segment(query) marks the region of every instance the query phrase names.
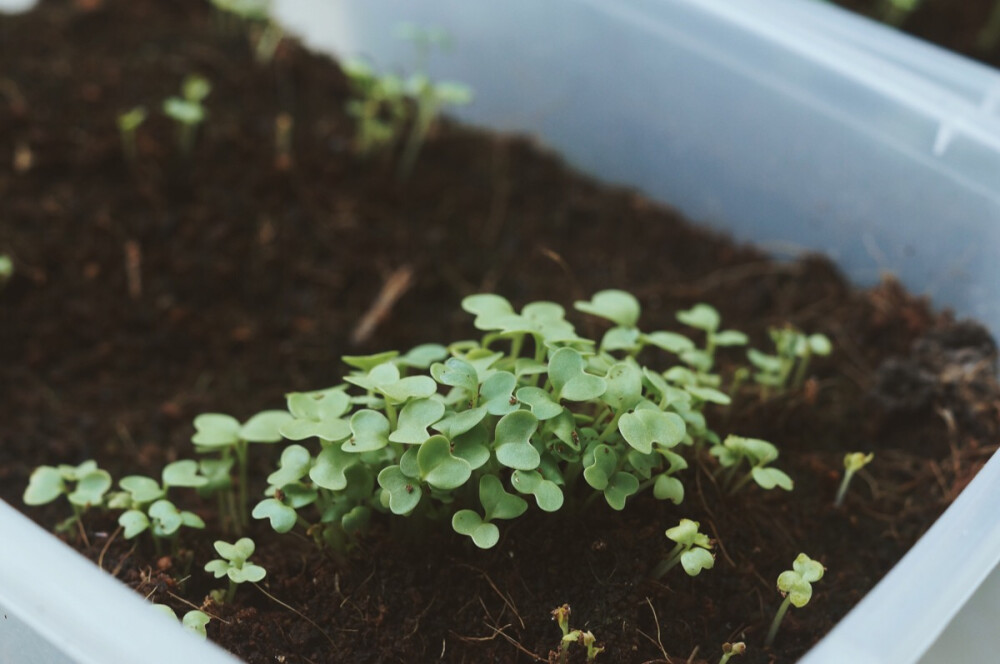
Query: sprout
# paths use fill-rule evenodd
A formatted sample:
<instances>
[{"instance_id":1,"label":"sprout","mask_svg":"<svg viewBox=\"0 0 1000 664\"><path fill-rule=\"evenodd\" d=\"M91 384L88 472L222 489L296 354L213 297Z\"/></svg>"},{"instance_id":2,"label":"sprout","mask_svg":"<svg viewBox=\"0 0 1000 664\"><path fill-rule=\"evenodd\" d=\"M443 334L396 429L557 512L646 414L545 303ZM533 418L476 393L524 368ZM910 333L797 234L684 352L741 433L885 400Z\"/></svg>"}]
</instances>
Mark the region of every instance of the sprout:
<instances>
[{"instance_id":1,"label":"sprout","mask_svg":"<svg viewBox=\"0 0 1000 664\"><path fill-rule=\"evenodd\" d=\"M224 541L215 541L213 545L221 558L212 560L204 566L205 571L213 573L215 578L228 577L229 585L224 595L220 591L216 596L221 596L220 603L227 603L233 600L238 585L245 582L257 583L266 576L266 570L262 567L248 561L255 550L255 545L252 539L244 537L231 544Z\"/></svg>"},{"instance_id":2,"label":"sprout","mask_svg":"<svg viewBox=\"0 0 1000 664\"><path fill-rule=\"evenodd\" d=\"M845 472L834 502L834 507L840 507L847 492L851 480L855 473L872 461L874 457L873 453L865 454L861 452L847 453L844 458L844 464Z\"/></svg>"},{"instance_id":3,"label":"sprout","mask_svg":"<svg viewBox=\"0 0 1000 664\"><path fill-rule=\"evenodd\" d=\"M211 620L210 616L199 610L192 610L185 613L181 621L182 626L203 639L207 638L207 633L206 626ZM173 609L163 604L154 603L151 607L174 620L178 619Z\"/></svg>"},{"instance_id":4,"label":"sprout","mask_svg":"<svg viewBox=\"0 0 1000 664\"><path fill-rule=\"evenodd\" d=\"M769 490L777 486L787 491L793 490L793 482L789 476L779 469L767 467L766 465L778 458L777 448L769 442L758 439L729 435L722 444L714 445L709 452L718 458L721 468L727 469L722 483L724 487L728 487L731 494L735 493L752 480L764 489ZM734 482L735 473L745 459L750 467L750 471L739 480Z\"/></svg>"},{"instance_id":5,"label":"sprout","mask_svg":"<svg viewBox=\"0 0 1000 664\"><path fill-rule=\"evenodd\" d=\"M732 657L745 654L746 650L746 646L744 642L731 643L727 642L722 645L723 654L718 663L719 664L727 664Z\"/></svg>"},{"instance_id":6,"label":"sprout","mask_svg":"<svg viewBox=\"0 0 1000 664\"><path fill-rule=\"evenodd\" d=\"M183 155L188 156L192 154L197 126L204 122L207 112L201 103L211 93L211 83L203 77L195 75L188 75L182 83L182 97L170 97L163 102L162 109L165 114L176 122L178 127L178 144Z\"/></svg>"},{"instance_id":7,"label":"sprout","mask_svg":"<svg viewBox=\"0 0 1000 664\"><path fill-rule=\"evenodd\" d=\"M587 662L592 662L605 649L596 645L596 638L591 631L583 631L576 629L571 629L569 622L571 611L569 604L565 604L551 611L553 618L557 622L562 633L558 654L560 663L564 664L568 662L569 652L569 645L573 643L581 643L587 650Z\"/></svg>"},{"instance_id":8,"label":"sprout","mask_svg":"<svg viewBox=\"0 0 1000 664\"><path fill-rule=\"evenodd\" d=\"M396 75L377 75L372 67L362 60L351 59L342 61L341 65L355 96L348 102L346 110L357 122L354 143L355 152L364 157L389 148L395 143L404 128L408 113L403 83Z\"/></svg>"},{"instance_id":9,"label":"sprout","mask_svg":"<svg viewBox=\"0 0 1000 664\"><path fill-rule=\"evenodd\" d=\"M170 464L162 470L163 486L150 477L135 475L122 478L119 482L120 491L110 496L108 503L110 508L126 510L119 516L118 522L124 529L125 539L131 539L148 530L152 534L157 552L161 549L161 540L170 539L173 551L177 549L177 534L182 526L200 529L205 527L204 521L195 513L178 509L166 496L170 487L198 488L205 485L209 480L198 473L198 463L192 460L181 460Z\"/></svg>"},{"instance_id":10,"label":"sprout","mask_svg":"<svg viewBox=\"0 0 1000 664\"><path fill-rule=\"evenodd\" d=\"M147 113L145 107L141 106L136 106L130 110L122 113L118 116L117 121L123 154L127 162L132 163L136 162L137 152L135 136L138 128L147 118Z\"/></svg>"},{"instance_id":11,"label":"sprout","mask_svg":"<svg viewBox=\"0 0 1000 664\"><path fill-rule=\"evenodd\" d=\"M29 483L23 495L23 500L27 506L36 506L49 503L64 495L72 507L73 515L58 525L56 530L62 532L73 526L90 507L103 506L106 492L111 488L112 480L109 473L99 468L95 461L89 460L77 466L61 465L57 467L47 466L40 466L33 471L29 479Z\"/></svg>"},{"instance_id":12,"label":"sprout","mask_svg":"<svg viewBox=\"0 0 1000 664\"><path fill-rule=\"evenodd\" d=\"M812 594L812 584L823 577L825 569L822 564L809 558L805 553L800 553L793 562L793 569L782 572L777 579L777 588L785 598L780 606L772 622L765 641L765 647L771 646L777 633L779 627L789 607L793 605L797 608L802 608L810 601Z\"/></svg>"},{"instance_id":13,"label":"sprout","mask_svg":"<svg viewBox=\"0 0 1000 664\"><path fill-rule=\"evenodd\" d=\"M812 355L827 356L832 350L831 342L825 335L819 334L807 335L790 326L783 328L770 328L769 333L776 350L776 355L769 355L755 349L749 349L746 356L757 371L752 378L762 387L762 395L766 398L769 390L773 388L780 393L789 388L798 389L803 384Z\"/></svg>"},{"instance_id":14,"label":"sprout","mask_svg":"<svg viewBox=\"0 0 1000 664\"><path fill-rule=\"evenodd\" d=\"M655 579L661 578L679 562L688 575L693 577L698 575L703 569L710 569L714 566L715 558L711 552L712 542L707 536L699 532L700 523L685 518L680 520L679 524L665 531L666 537L677 544L664 560L660 562L652 572L651 577Z\"/></svg>"}]
</instances>

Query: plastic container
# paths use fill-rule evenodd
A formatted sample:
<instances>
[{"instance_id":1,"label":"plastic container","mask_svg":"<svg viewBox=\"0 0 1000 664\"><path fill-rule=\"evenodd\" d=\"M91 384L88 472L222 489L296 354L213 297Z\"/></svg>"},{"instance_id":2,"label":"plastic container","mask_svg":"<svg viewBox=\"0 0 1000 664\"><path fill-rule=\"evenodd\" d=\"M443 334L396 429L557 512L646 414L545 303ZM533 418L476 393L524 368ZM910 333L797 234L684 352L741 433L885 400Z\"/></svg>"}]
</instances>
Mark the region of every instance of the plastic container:
<instances>
[{"instance_id":1,"label":"plastic container","mask_svg":"<svg viewBox=\"0 0 1000 664\"><path fill-rule=\"evenodd\" d=\"M407 69L413 47L394 38L394 26L403 21L446 29L455 40L452 52L431 56L431 74L462 81L476 89L476 102L461 112L467 120L499 129L535 133L579 168L610 181L629 184L705 223L783 254L815 249L829 254L858 283L870 283L883 271L892 271L910 288L1000 329L1000 73L823 4L799 0L505 0L276 0L279 17L314 45L342 54L365 55L381 68ZM1000 461L993 459L916 546L838 627L802 660L808 664L978 662L995 660L991 627L979 627L977 611L1000 604L1000 572L991 574L1000 559ZM136 598L4 504L0 506L1 541L31 541L28 547L0 549L0 662L223 662L229 658L189 637L150 612L139 613ZM83 598L101 597L101 605L75 609ZM110 633L109 614L130 622Z\"/></svg>"}]
</instances>

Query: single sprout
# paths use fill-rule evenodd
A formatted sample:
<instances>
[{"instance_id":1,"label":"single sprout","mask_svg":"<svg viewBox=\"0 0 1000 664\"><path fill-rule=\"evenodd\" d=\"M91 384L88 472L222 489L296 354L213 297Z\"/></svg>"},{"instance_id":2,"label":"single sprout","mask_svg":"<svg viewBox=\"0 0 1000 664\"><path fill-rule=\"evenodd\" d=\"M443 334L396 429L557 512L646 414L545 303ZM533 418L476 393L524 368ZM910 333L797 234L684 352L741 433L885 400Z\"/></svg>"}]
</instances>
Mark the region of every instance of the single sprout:
<instances>
[{"instance_id":1,"label":"single sprout","mask_svg":"<svg viewBox=\"0 0 1000 664\"><path fill-rule=\"evenodd\" d=\"M354 149L359 156L365 157L393 146L402 132L408 116L404 84L398 77L390 74L379 75L364 61L357 59L349 59L340 64L349 81L353 94L346 107L348 114L355 118L356 126Z\"/></svg>"},{"instance_id":2,"label":"single sprout","mask_svg":"<svg viewBox=\"0 0 1000 664\"><path fill-rule=\"evenodd\" d=\"M112 479L108 472L98 468L96 461L88 460L77 466L61 465L57 467L41 466L34 470L29 479L29 484L23 495L23 501L31 507L46 504L55 500L61 496L65 496L72 507L73 515L59 524L55 529L60 532L66 531L75 524L86 510L94 506L103 507L105 495L112 485Z\"/></svg>"},{"instance_id":3,"label":"single sprout","mask_svg":"<svg viewBox=\"0 0 1000 664\"><path fill-rule=\"evenodd\" d=\"M791 491L794 485L790 477L779 469L767 467L769 463L777 459L778 451L774 445L764 440L730 435L720 444L714 445L710 450L710 454L718 458L720 463L720 470L725 469L722 478L722 485L733 495L752 480L767 491L776 487ZM750 466L750 471L739 480L734 482L736 472L745 459Z\"/></svg>"},{"instance_id":4,"label":"single sprout","mask_svg":"<svg viewBox=\"0 0 1000 664\"><path fill-rule=\"evenodd\" d=\"M746 650L746 646L744 642L730 643L727 642L722 645L723 654L720 659L718 664L727 664L732 657L745 654Z\"/></svg>"},{"instance_id":5,"label":"single sprout","mask_svg":"<svg viewBox=\"0 0 1000 664\"><path fill-rule=\"evenodd\" d=\"M823 577L825 569L822 564L809 558L805 553L800 553L793 562L793 569L782 572L777 579L777 588L785 598L778 610L768 632L765 642L765 647L771 647L779 627L789 607L793 605L797 608L802 608L810 601L812 594L812 584L819 580Z\"/></svg>"},{"instance_id":6,"label":"single sprout","mask_svg":"<svg viewBox=\"0 0 1000 664\"><path fill-rule=\"evenodd\" d=\"M147 112L144 106L136 106L130 110L122 113L118 116L117 121L123 154L127 162L134 163L137 157L136 136L137 129L147 119Z\"/></svg>"},{"instance_id":7,"label":"single sprout","mask_svg":"<svg viewBox=\"0 0 1000 664\"><path fill-rule=\"evenodd\" d=\"M853 452L845 455L844 460L844 464L845 472L834 502L834 507L840 507L847 492L851 480L855 473L872 461L874 457L873 453L865 454L861 452Z\"/></svg>"},{"instance_id":8,"label":"single sprout","mask_svg":"<svg viewBox=\"0 0 1000 664\"><path fill-rule=\"evenodd\" d=\"M754 349L749 349L746 354L750 362L757 370L753 378L762 388L762 398L767 398L769 390L773 388L779 393L789 389L799 389L805 380L812 355L824 356L829 355L832 350L830 339L821 334L806 335L793 327L787 326L783 328L770 328L769 334L775 347L775 355L770 355Z\"/></svg>"},{"instance_id":9,"label":"single sprout","mask_svg":"<svg viewBox=\"0 0 1000 664\"><path fill-rule=\"evenodd\" d=\"M664 560L660 562L651 574L652 578L657 579L661 578L679 562L688 575L693 577L698 575L703 569L710 569L714 566L715 558L711 552L712 542L707 536L699 532L700 523L686 518L680 520L678 525L665 531L666 537L675 542L675 546Z\"/></svg>"},{"instance_id":10,"label":"single sprout","mask_svg":"<svg viewBox=\"0 0 1000 664\"><path fill-rule=\"evenodd\" d=\"M560 663L564 664L568 661L569 653L569 645L573 643L580 643L587 649L587 661L592 662L605 649L596 645L596 638L592 632L575 629L571 629L569 622L571 611L569 604L565 604L551 611L553 618L557 622L562 633L558 654Z\"/></svg>"},{"instance_id":11,"label":"single sprout","mask_svg":"<svg viewBox=\"0 0 1000 664\"><path fill-rule=\"evenodd\" d=\"M210 616L199 610L192 610L185 613L180 622L187 629L203 639L207 638L207 633L206 626L211 620ZM153 603L153 608L176 621L177 617L172 608L163 604Z\"/></svg>"},{"instance_id":12,"label":"single sprout","mask_svg":"<svg viewBox=\"0 0 1000 664\"><path fill-rule=\"evenodd\" d=\"M14 267L12 259L6 254L0 254L0 289L10 280L14 273Z\"/></svg>"},{"instance_id":13,"label":"single sprout","mask_svg":"<svg viewBox=\"0 0 1000 664\"><path fill-rule=\"evenodd\" d=\"M162 111L177 123L178 129L178 142L183 155L188 156L192 154L197 127L205 120L207 113L202 104L203 100L211 93L211 83L203 77L196 75L188 75L182 83L182 97L170 97L163 102Z\"/></svg>"},{"instance_id":14,"label":"single sprout","mask_svg":"<svg viewBox=\"0 0 1000 664\"><path fill-rule=\"evenodd\" d=\"M252 539L244 537L231 544L224 541L215 541L213 546L222 558L211 561L204 566L205 571L213 573L217 579L225 576L229 578L229 586L224 595L220 590L212 595L223 604L233 601L238 584L246 582L256 583L262 580L266 575L266 569L247 560L255 552L255 545Z\"/></svg>"}]
</instances>

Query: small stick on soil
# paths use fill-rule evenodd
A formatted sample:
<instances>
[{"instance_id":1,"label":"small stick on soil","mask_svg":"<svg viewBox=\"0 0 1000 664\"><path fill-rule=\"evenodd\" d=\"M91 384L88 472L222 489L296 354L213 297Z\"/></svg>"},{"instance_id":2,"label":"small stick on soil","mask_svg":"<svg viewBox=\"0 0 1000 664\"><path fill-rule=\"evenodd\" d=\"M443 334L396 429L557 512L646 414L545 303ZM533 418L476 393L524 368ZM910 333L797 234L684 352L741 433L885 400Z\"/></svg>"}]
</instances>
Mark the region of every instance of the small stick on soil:
<instances>
[{"instance_id":1,"label":"small stick on soil","mask_svg":"<svg viewBox=\"0 0 1000 664\"><path fill-rule=\"evenodd\" d=\"M390 313L394 305L413 284L413 268L407 264L393 271L385 282L372 304L356 326L351 336L351 344L359 345L367 341L378 326Z\"/></svg>"},{"instance_id":2,"label":"small stick on soil","mask_svg":"<svg viewBox=\"0 0 1000 664\"><path fill-rule=\"evenodd\" d=\"M90 543L85 530L82 523L78 517L76 523L80 536L83 541L86 548L89 549L90 547Z\"/></svg>"},{"instance_id":3,"label":"small stick on soil","mask_svg":"<svg viewBox=\"0 0 1000 664\"><path fill-rule=\"evenodd\" d=\"M166 590L167 594L175 600L190 607L194 610L202 611L208 615L213 619L227 625L231 624L230 622L213 613L204 610L204 605L200 606L176 594L169 590Z\"/></svg>"},{"instance_id":4,"label":"small stick on soil","mask_svg":"<svg viewBox=\"0 0 1000 664\"><path fill-rule=\"evenodd\" d=\"M477 572L483 576L494 591L503 601L506 606L510 609L518 620L522 629L527 628L525 624L512 600L502 593L488 575L482 570L467 564L461 564L461 566Z\"/></svg>"},{"instance_id":5,"label":"small stick on soil","mask_svg":"<svg viewBox=\"0 0 1000 664\"><path fill-rule=\"evenodd\" d=\"M254 583L253 586L266 596L281 606L293 612L311 624L318 631L336 648L337 644L317 623L300 611L280 600L265 590L258 584Z\"/></svg>"},{"instance_id":6,"label":"small stick on soil","mask_svg":"<svg viewBox=\"0 0 1000 664\"><path fill-rule=\"evenodd\" d=\"M512 637L502 631L511 625L505 625L498 629L495 627L490 625L484 621L484 623L488 628L493 630L496 635L500 635L519 650L535 660L539 662L548 662L548 658L543 658L529 650Z\"/></svg>"},{"instance_id":7,"label":"small stick on soil","mask_svg":"<svg viewBox=\"0 0 1000 664\"><path fill-rule=\"evenodd\" d=\"M125 241L124 248L127 286L130 297L134 300L138 300L142 293L142 280L141 276L142 254L140 245L134 240L129 240Z\"/></svg>"},{"instance_id":8,"label":"small stick on soil","mask_svg":"<svg viewBox=\"0 0 1000 664\"><path fill-rule=\"evenodd\" d=\"M125 563L132 555L135 551L138 544L137 541L129 550L119 561L115 567L110 573L112 577L117 577Z\"/></svg>"},{"instance_id":9,"label":"small stick on soil","mask_svg":"<svg viewBox=\"0 0 1000 664\"><path fill-rule=\"evenodd\" d=\"M103 570L103 564L104 558L110 546L117 536L122 530L122 526L119 526L111 535L108 539L104 546L103 546L98 558L98 563L99 569Z\"/></svg>"},{"instance_id":10,"label":"small stick on soil","mask_svg":"<svg viewBox=\"0 0 1000 664\"><path fill-rule=\"evenodd\" d=\"M661 629L656 612L649 597L645 598L647 604L651 610L656 628L656 637L655 641L641 630L637 630L639 634L641 634L649 640L657 645L662 654L665 661L669 664L671 664L671 660L662 643Z\"/></svg>"}]
</instances>

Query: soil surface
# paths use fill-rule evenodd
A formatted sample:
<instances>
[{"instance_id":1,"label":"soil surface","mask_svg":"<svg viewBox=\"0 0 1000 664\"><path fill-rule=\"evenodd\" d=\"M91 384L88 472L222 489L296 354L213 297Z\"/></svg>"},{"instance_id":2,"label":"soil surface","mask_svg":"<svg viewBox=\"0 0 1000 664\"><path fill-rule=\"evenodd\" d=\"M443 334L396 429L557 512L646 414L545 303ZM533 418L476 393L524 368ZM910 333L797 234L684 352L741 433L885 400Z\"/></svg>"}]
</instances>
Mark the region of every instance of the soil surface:
<instances>
[{"instance_id":1,"label":"soil surface","mask_svg":"<svg viewBox=\"0 0 1000 664\"><path fill-rule=\"evenodd\" d=\"M579 176L527 138L480 133L448 122L437 126L409 180L397 181L392 155L363 162L350 152L353 124L343 111L348 88L337 66L286 39L268 64L256 64L244 32L222 32L208 4L191 0L49 0L33 13L0 19L0 252L11 255L17 271L0 296L0 497L23 510L21 495L34 466L95 459L116 478L135 473L155 474L169 460L193 457L191 420L202 412L226 412L243 419L260 410L283 407L283 393L336 385L343 356L476 336L459 300L473 292L500 292L517 305L542 298L568 305L603 288L625 288L642 300L644 329L679 329L673 313L698 301L710 302L758 348L766 348L767 326L789 324L831 337L836 352L813 363L806 388L766 402L744 390L730 409L711 412L713 429L772 440L782 450L778 465L796 480L794 494L749 488L733 499L718 489L707 455L686 471L687 499L677 507L642 494L617 513L599 501L586 510L548 515L536 511L504 526L498 546L481 552L441 523L415 536L383 516L343 564L297 535L276 536L260 521L249 530L268 575L258 588L241 588L234 604L210 607L209 636L250 662L547 662L561 635L549 612L570 603L573 627L592 630L605 650L598 662L716 662L723 642L745 640L750 650L739 662L791 662L819 640L912 545L996 449L1000 425L995 343L974 323L957 323L887 279L875 289L854 291L823 258L778 264L724 237L689 226L670 209ZM146 537L127 543L116 530L115 515L90 512L69 542L140 593L183 612L219 584L200 568L212 558L217 516L210 505L191 502L210 528L185 534L183 556L159 558ZM670 548L662 532L683 517L699 520L717 543L717 566L693 579L675 570L656 583L647 575ZM189 72L210 78L209 117L189 158L179 155L173 127L157 110ZM761 645L779 602L774 579L803 550L829 568L808 607L788 613L773 650ZM136 162L123 160L115 117L140 103L151 111L138 133ZM832 507L846 451L874 451L876 460L855 480L843 509ZM400 295L366 333L356 329L387 283ZM290 155L275 151L275 119L285 112L295 121ZM25 511L48 528L68 515L65 503ZM275 446L255 455L254 493L280 451ZM600 333L595 320L575 316L582 332ZM722 356L727 374L743 354L735 349Z\"/></svg>"},{"instance_id":2,"label":"soil surface","mask_svg":"<svg viewBox=\"0 0 1000 664\"><path fill-rule=\"evenodd\" d=\"M993 66L1000 66L1000 13L995 18L998 34L993 40L986 39L983 32L990 23L994 11L1000 12L996 0L922 0L912 12L891 21L888 8L891 4L890 0L834 0L836 4L880 21L895 23L899 29L925 40Z\"/></svg>"}]
</instances>

